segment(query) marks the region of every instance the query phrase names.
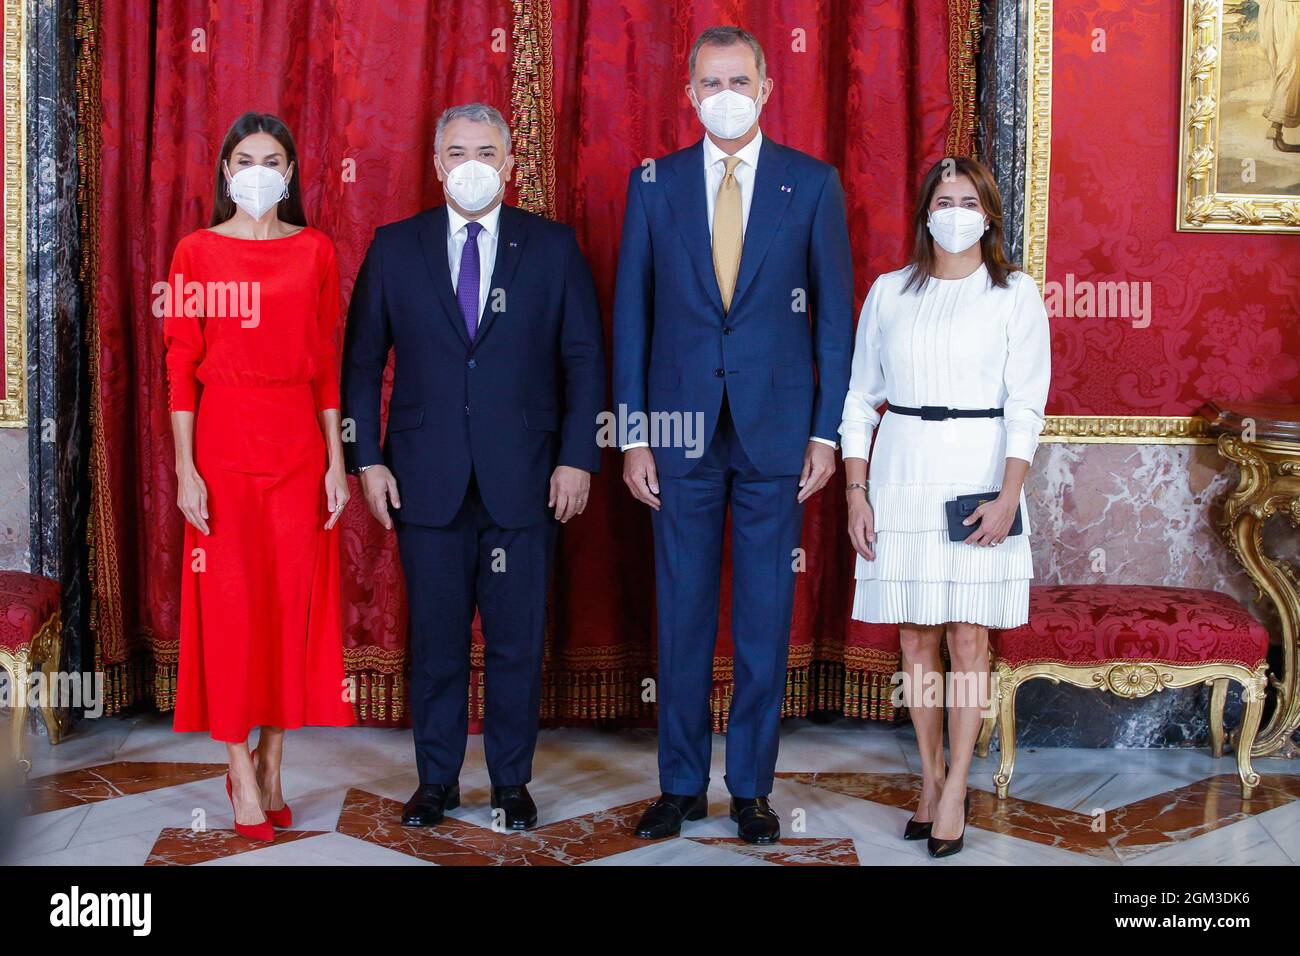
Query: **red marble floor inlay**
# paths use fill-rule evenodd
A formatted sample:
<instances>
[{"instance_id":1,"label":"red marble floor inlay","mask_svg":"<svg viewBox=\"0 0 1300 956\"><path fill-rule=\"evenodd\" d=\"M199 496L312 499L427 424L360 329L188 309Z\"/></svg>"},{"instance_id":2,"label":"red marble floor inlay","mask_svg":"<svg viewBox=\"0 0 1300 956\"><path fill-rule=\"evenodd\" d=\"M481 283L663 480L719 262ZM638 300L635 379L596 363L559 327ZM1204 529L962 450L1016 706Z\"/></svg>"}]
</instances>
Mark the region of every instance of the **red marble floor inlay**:
<instances>
[{"instance_id":1,"label":"red marble floor inlay","mask_svg":"<svg viewBox=\"0 0 1300 956\"><path fill-rule=\"evenodd\" d=\"M143 793L224 775L228 768L226 764L207 763L146 762L119 761L82 769L61 772L28 781L29 813L35 814L98 802L123 796Z\"/></svg>"},{"instance_id":2,"label":"red marble floor inlay","mask_svg":"<svg viewBox=\"0 0 1300 956\"><path fill-rule=\"evenodd\" d=\"M793 838L783 837L780 843L767 846L751 845L737 838L692 838L690 842L722 848L771 863L788 866L859 866L860 861L852 839L844 838Z\"/></svg>"},{"instance_id":3,"label":"red marble floor inlay","mask_svg":"<svg viewBox=\"0 0 1300 956\"><path fill-rule=\"evenodd\" d=\"M277 831L273 843L248 840L232 830L217 829L198 831L188 828L165 828L161 832L144 864L148 866L189 866L317 836L323 835L324 831Z\"/></svg>"},{"instance_id":4,"label":"red marble floor inlay","mask_svg":"<svg viewBox=\"0 0 1300 956\"><path fill-rule=\"evenodd\" d=\"M1127 861L1164 846L1186 841L1245 819L1286 805L1300 798L1300 776L1265 773L1249 799L1242 799L1239 778L1236 774L1221 774L1171 791L1146 798L1107 812L1106 829L1112 834L1111 843L1120 858Z\"/></svg>"},{"instance_id":5,"label":"red marble floor inlay","mask_svg":"<svg viewBox=\"0 0 1300 956\"><path fill-rule=\"evenodd\" d=\"M971 814L967 824L972 827L1115 862L1123 862L1172 843L1183 842L1257 814L1288 804L1300 797L1300 777L1289 775L1264 775L1248 801L1241 798L1239 778L1234 774L1222 774L1167 792L1148 797L1108 811L1104 819L1096 820L1089 814L1011 797L1001 801L991 792L970 788ZM781 778L876 803L905 808L914 807L920 792L921 776L908 773L778 773Z\"/></svg>"},{"instance_id":6,"label":"red marble floor inlay","mask_svg":"<svg viewBox=\"0 0 1300 956\"><path fill-rule=\"evenodd\" d=\"M524 832L500 832L450 816L435 828L407 828L400 825L402 803L354 788L348 792L336 831L439 865L566 866L584 864L646 845L633 836L634 824L651 801L645 800L568 819Z\"/></svg>"}]
</instances>

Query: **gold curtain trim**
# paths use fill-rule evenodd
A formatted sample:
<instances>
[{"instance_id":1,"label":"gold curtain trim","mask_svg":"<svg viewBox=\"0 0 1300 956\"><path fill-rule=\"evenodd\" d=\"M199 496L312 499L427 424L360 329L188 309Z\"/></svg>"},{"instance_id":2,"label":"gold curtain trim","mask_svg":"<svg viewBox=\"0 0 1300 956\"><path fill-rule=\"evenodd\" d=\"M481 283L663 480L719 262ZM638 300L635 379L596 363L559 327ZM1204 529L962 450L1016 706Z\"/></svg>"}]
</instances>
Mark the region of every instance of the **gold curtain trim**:
<instances>
[{"instance_id":1,"label":"gold curtain trim","mask_svg":"<svg viewBox=\"0 0 1300 956\"><path fill-rule=\"evenodd\" d=\"M981 36L982 22L979 0L948 0L949 23L948 40L949 84L953 107L945 151L946 156L973 156L975 152L975 137L977 117L976 56Z\"/></svg>"},{"instance_id":2,"label":"gold curtain trim","mask_svg":"<svg viewBox=\"0 0 1300 956\"><path fill-rule=\"evenodd\" d=\"M511 115L519 205L528 211L550 218L555 218L554 113L553 93L552 12L549 0L513 0Z\"/></svg>"},{"instance_id":3,"label":"gold curtain trim","mask_svg":"<svg viewBox=\"0 0 1300 956\"><path fill-rule=\"evenodd\" d=\"M163 712L174 710L177 681L177 663L156 661L148 650L142 649L127 660L118 664L103 665L97 657L96 669L104 675L105 695L104 712L106 716L115 716L148 703Z\"/></svg>"},{"instance_id":4,"label":"gold curtain trim","mask_svg":"<svg viewBox=\"0 0 1300 956\"><path fill-rule=\"evenodd\" d=\"M807 666L789 668L780 716L803 717L814 712L837 712L858 719L891 720L896 716L891 697L896 660L888 655L893 662L887 670L854 668L841 661L815 661ZM643 699L644 670L555 671L544 673L539 716L543 722L559 724L650 721L656 716L655 703ZM382 723L401 724L407 713L407 675L365 670L352 674L356 684L355 712L358 720L368 724ZM715 681L710 704L713 731L725 733L734 689L732 681ZM485 713L485 677L481 669L474 669L468 689L469 719L482 720Z\"/></svg>"},{"instance_id":5,"label":"gold curtain trim","mask_svg":"<svg viewBox=\"0 0 1300 956\"><path fill-rule=\"evenodd\" d=\"M78 43L75 86L78 114L77 149L79 176L77 199L81 234L80 279L86 294L88 371L90 391L89 412L91 439L89 459L90 501L88 528L89 626L94 644L95 666L116 690L108 695L108 713L115 713L149 697L149 676L141 670L139 655L132 655L123 640L123 621L117 541L108 481L108 467L101 405L98 232L101 179L100 55L98 46L99 0L80 0L75 23Z\"/></svg>"}]
</instances>

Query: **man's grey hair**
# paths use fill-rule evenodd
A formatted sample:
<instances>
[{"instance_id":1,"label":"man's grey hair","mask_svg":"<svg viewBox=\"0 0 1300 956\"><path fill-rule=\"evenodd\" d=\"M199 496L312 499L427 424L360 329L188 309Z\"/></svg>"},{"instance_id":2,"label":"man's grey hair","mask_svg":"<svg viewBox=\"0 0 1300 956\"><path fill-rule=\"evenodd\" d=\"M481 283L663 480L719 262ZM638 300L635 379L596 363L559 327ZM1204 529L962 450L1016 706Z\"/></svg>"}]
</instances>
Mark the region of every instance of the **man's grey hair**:
<instances>
[{"instance_id":1,"label":"man's grey hair","mask_svg":"<svg viewBox=\"0 0 1300 956\"><path fill-rule=\"evenodd\" d=\"M705 45L725 47L740 43L748 45L753 52L757 67L759 83L764 82L766 78L766 64L764 52L758 40L749 32L741 28L733 26L720 26L707 29L697 38L692 48L689 59L690 78L694 79L697 56L700 49Z\"/></svg>"},{"instance_id":2,"label":"man's grey hair","mask_svg":"<svg viewBox=\"0 0 1300 956\"><path fill-rule=\"evenodd\" d=\"M441 153L445 128L454 120L463 119L478 123L488 123L497 129L502 135L506 155L510 154L512 149L512 140L509 125L497 109L489 105L475 102L452 107L444 111L437 121L435 136L435 152Z\"/></svg>"}]
</instances>

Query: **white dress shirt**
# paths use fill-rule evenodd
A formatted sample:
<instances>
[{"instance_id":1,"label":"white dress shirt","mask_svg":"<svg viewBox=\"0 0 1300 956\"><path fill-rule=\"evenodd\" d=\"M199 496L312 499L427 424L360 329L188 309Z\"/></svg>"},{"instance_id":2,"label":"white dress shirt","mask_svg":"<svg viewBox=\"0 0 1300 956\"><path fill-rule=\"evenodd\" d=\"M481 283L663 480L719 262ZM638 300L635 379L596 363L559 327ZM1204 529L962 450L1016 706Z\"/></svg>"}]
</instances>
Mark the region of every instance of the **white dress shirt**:
<instances>
[{"instance_id":1,"label":"white dress shirt","mask_svg":"<svg viewBox=\"0 0 1300 956\"><path fill-rule=\"evenodd\" d=\"M493 210L477 220L483 227L477 238L480 262L480 284L478 306L478 314L480 323L489 296L498 243L501 204L498 204ZM448 256L453 293L457 292L462 253L468 237L467 226L469 221L448 204Z\"/></svg>"},{"instance_id":2,"label":"white dress shirt","mask_svg":"<svg viewBox=\"0 0 1300 956\"><path fill-rule=\"evenodd\" d=\"M734 175L741 190L742 216L742 241L746 230L751 206L757 167L763 138L760 130L751 142L733 155L742 160L735 168ZM706 181L707 218L711 237L713 232L717 194L725 176L725 161L729 155L719 148L707 135L704 139L704 161Z\"/></svg>"}]
</instances>

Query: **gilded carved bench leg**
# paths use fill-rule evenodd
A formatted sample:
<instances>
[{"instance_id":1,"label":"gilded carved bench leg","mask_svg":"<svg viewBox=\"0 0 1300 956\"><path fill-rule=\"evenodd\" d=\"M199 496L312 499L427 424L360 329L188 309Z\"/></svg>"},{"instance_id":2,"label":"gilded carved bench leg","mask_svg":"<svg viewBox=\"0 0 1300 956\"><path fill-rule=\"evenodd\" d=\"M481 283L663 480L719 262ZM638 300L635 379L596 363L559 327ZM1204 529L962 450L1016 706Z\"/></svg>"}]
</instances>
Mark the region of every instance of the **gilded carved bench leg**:
<instances>
[{"instance_id":1,"label":"gilded carved bench leg","mask_svg":"<svg viewBox=\"0 0 1300 956\"><path fill-rule=\"evenodd\" d=\"M26 649L15 656L0 655L0 666L9 676L8 696L9 695L11 727L11 752L21 772L25 774L30 770L31 765L26 753L27 711L27 694L30 680L30 676Z\"/></svg>"},{"instance_id":2,"label":"gilded carved bench leg","mask_svg":"<svg viewBox=\"0 0 1300 956\"><path fill-rule=\"evenodd\" d=\"M1211 754L1216 759L1223 756L1224 733L1224 712L1228 682L1228 678L1218 678L1211 683L1212 689L1209 716L1209 727Z\"/></svg>"},{"instance_id":3,"label":"gilded carved bench leg","mask_svg":"<svg viewBox=\"0 0 1300 956\"><path fill-rule=\"evenodd\" d=\"M975 755L980 758L987 758L989 751L990 743L996 720L995 715L987 713L982 718L980 731L975 746Z\"/></svg>"},{"instance_id":4,"label":"gilded carved bench leg","mask_svg":"<svg viewBox=\"0 0 1300 956\"><path fill-rule=\"evenodd\" d=\"M1007 798L1010 780L1013 774L1016 751L1015 728L1015 696L1018 684L1009 668L999 665L995 672L995 685L998 713L998 723L1000 754L1000 761L998 770L993 777L998 799Z\"/></svg>"},{"instance_id":5,"label":"gilded carved bench leg","mask_svg":"<svg viewBox=\"0 0 1300 956\"><path fill-rule=\"evenodd\" d=\"M1236 748L1237 764L1242 783L1242 793L1243 799L1250 797L1254 787L1258 785L1260 777L1254 770L1251 762L1252 752L1260 724L1265 700L1267 680L1265 667L1261 666L1250 679L1242 683L1242 695L1244 710Z\"/></svg>"},{"instance_id":6,"label":"gilded carved bench leg","mask_svg":"<svg viewBox=\"0 0 1300 956\"><path fill-rule=\"evenodd\" d=\"M60 617L57 613L42 627L40 636L33 643L33 666L39 668L45 679L44 692L40 701L40 708L45 723L50 745L56 745L61 742L65 724L66 702L61 706L56 706L55 697L56 689L60 686L58 679L62 658L62 634ZM39 647L40 659L35 658Z\"/></svg>"},{"instance_id":7,"label":"gilded carved bench leg","mask_svg":"<svg viewBox=\"0 0 1300 956\"><path fill-rule=\"evenodd\" d=\"M987 758L996 718L997 697L996 674L996 659L991 646L989 656L987 699L983 703L984 710L980 730L975 747L975 755L981 759Z\"/></svg>"}]
</instances>

